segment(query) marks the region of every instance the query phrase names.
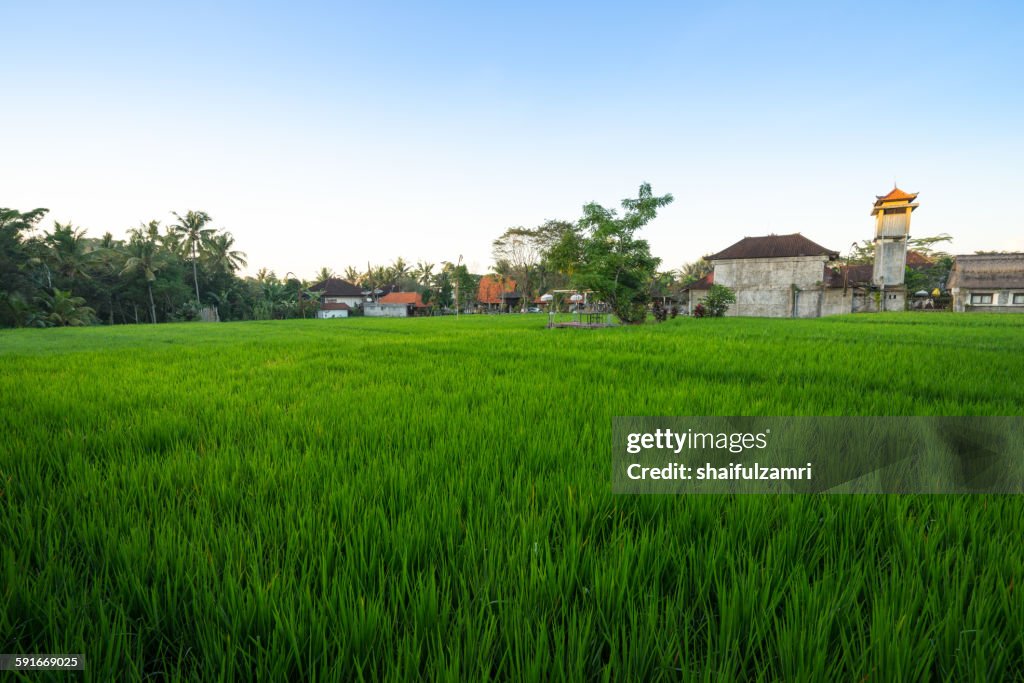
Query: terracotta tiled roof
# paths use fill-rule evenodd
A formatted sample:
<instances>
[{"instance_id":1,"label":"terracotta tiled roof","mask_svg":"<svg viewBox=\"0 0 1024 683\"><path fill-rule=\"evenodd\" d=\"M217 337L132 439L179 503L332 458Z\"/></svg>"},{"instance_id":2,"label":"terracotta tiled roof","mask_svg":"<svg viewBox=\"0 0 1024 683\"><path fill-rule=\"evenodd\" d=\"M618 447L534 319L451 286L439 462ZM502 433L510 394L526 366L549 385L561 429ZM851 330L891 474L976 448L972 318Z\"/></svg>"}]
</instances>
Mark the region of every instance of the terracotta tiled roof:
<instances>
[{"instance_id":1,"label":"terracotta tiled roof","mask_svg":"<svg viewBox=\"0 0 1024 683\"><path fill-rule=\"evenodd\" d=\"M876 196L876 203L888 201L893 201L914 200L918 195L918 193L907 193L895 186L887 195L881 196Z\"/></svg>"},{"instance_id":2,"label":"terracotta tiled roof","mask_svg":"<svg viewBox=\"0 0 1024 683\"><path fill-rule=\"evenodd\" d=\"M934 261L918 251L912 250L908 250L906 257L906 265L912 267L922 267L934 265Z\"/></svg>"},{"instance_id":3,"label":"terracotta tiled roof","mask_svg":"<svg viewBox=\"0 0 1024 683\"><path fill-rule=\"evenodd\" d=\"M516 283L513 279L506 279L504 282L504 288L505 298L502 297L502 289L494 276L486 275L480 281L477 299L480 303L487 304L501 304L510 300L521 298L519 294L515 293Z\"/></svg>"},{"instance_id":4,"label":"terracotta tiled roof","mask_svg":"<svg viewBox=\"0 0 1024 683\"><path fill-rule=\"evenodd\" d=\"M352 309L345 303L327 303L325 302L320 304L320 310L345 310L347 311Z\"/></svg>"},{"instance_id":5,"label":"terracotta tiled roof","mask_svg":"<svg viewBox=\"0 0 1024 683\"><path fill-rule=\"evenodd\" d=\"M421 296L418 292L393 292L379 299L379 303L390 304L401 304L412 305L418 308L423 308L428 307L423 302Z\"/></svg>"},{"instance_id":6,"label":"terracotta tiled roof","mask_svg":"<svg viewBox=\"0 0 1024 683\"><path fill-rule=\"evenodd\" d=\"M682 291L695 290L709 290L714 283L714 273L712 272L704 277L691 283L683 288Z\"/></svg>"},{"instance_id":7,"label":"terracotta tiled roof","mask_svg":"<svg viewBox=\"0 0 1024 683\"><path fill-rule=\"evenodd\" d=\"M838 252L826 248L812 241L798 233L787 235L773 235L754 237L746 237L721 252L707 257L709 261L731 259L775 258L787 258L809 256L827 256L831 259L838 258Z\"/></svg>"}]
</instances>

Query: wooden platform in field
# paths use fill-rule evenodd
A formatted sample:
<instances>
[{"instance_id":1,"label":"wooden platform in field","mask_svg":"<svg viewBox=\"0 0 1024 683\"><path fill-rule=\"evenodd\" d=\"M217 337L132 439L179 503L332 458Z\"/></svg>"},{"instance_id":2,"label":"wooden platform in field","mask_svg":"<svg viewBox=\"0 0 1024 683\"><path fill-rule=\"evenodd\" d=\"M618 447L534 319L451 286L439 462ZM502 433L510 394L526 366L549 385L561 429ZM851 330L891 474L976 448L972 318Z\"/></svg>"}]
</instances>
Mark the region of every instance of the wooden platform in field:
<instances>
[{"instance_id":1,"label":"wooden platform in field","mask_svg":"<svg viewBox=\"0 0 1024 683\"><path fill-rule=\"evenodd\" d=\"M547 328L570 328L591 329L612 327L612 324L601 322L581 322L574 321L570 322L558 322L549 324Z\"/></svg>"}]
</instances>

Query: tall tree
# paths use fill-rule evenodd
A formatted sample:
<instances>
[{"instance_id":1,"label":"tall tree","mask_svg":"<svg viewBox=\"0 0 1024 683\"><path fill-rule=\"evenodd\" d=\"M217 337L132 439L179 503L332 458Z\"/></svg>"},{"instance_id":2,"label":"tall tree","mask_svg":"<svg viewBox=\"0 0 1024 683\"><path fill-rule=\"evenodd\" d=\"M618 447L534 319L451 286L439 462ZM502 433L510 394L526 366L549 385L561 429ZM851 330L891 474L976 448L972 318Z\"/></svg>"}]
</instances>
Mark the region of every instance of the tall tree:
<instances>
[{"instance_id":1,"label":"tall tree","mask_svg":"<svg viewBox=\"0 0 1024 683\"><path fill-rule=\"evenodd\" d=\"M433 276L433 271L435 264L424 261L419 261L413 273L414 276L419 284L425 288L429 288L431 284Z\"/></svg>"},{"instance_id":2,"label":"tall tree","mask_svg":"<svg viewBox=\"0 0 1024 683\"><path fill-rule=\"evenodd\" d=\"M151 318L151 322L155 324L157 320L155 301L153 295L152 285L156 278L156 274L164 265L163 254L159 244L153 237L153 233L145 227L130 231L130 237L127 249L129 255L121 272L124 275L141 275L146 283ZM157 222L153 221L150 226Z\"/></svg>"},{"instance_id":3,"label":"tall tree","mask_svg":"<svg viewBox=\"0 0 1024 683\"><path fill-rule=\"evenodd\" d=\"M209 239L207 243L206 255L210 266L213 270L228 273L232 273L247 265L246 254L233 249L235 240L230 232L214 233Z\"/></svg>"},{"instance_id":4,"label":"tall tree","mask_svg":"<svg viewBox=\"0 0 1024 683\"><path fill-rule=\"evenodd\" d=\"M405 280L407 280L411 271L410 265L401 257L397 257L389 268L390 276L388 279L393 279L395 284L399 286L400 289L404 289L403 285Z\"/></svg>"},{"instance_id":5,"label":"tall tree","mask_svg":"<svg viewBox=\"0 0 1024 683\"><path fill-rule=\"evenodd\" d=\"M334 277L334 271L330 268L325 266L320 268L314 276L314 282L318 283L323 282L329 279Z\"/></svg>"},{"instance_id":6,"label":"tall tree","mask_svg":"<svg viewBox=\"0 0 1024 683\"><path fill-rule=\"evenodd\" d=\"M200 248L206 244L215 231L211 228L205 227L213 220L206 212L189 210L184 216L172 211L178 222L169 227L171 232L178 235L189 245L191 256L197 306L201 306L197 266Z\"/></svg>"},{"instance_id":7,"label":"tall tree","mask_svg":"<svg viewBox=\"0 0 1024 683\"><path fill-rule=\"evenodd\" d=\"M343 278L344 280L353 284L361 285L363 279L364 273L360 272L356 267L349 265L351 266L347 266L343 274Z\"/></svg>"},{"instance_id":8,"label":"tall tree","mask_svg":"<svg viewBox=\"0 0 1024 683\"><path fill-rule=\"evenodd\" d=\"M680 285L686 286L709 275L713 270L712 266L705 256L695 261L687 263L680 267L675 273Z\"/></svg>"},{"instance_id":9,"label":"tall tree","mask_svg":"<svg viewBox=\"0 0 1024 683\"><path fill-rule=\"evenodd\" d=\"M31 306L30 301L40 286L52 286L47 275L48 268L40 254L34 252L38 247L29 236L48 211L45 207L22 213L14 209L0 208L0 296L5 304L0 307L0 325L24 325L27 321L27 311Z\"/></svg>"},{"instance_id":10,"label":"tall tree","mask_svg":"<svg viewBox=\"0 0 1024 683\"><path fill-rule=\"evenodd\" d=\"M544 251L541 231L520 227L514 227L508 229L492 243L492 254L496 262L502 262L506 265L504 269L510 276L516 280L521 297L522 311L526 309L532 296L531 276L540 262Z\"/></svg>"},{"instance_id":11,"label":"tall tree","mask_svg":"<svg viewBox=\"0 0 1024 683\"><path fill-rule=\"evenodd\" d=\"M49 249L48 256L54 271L60 275L66 285L72 285L77 279L90 277L87 271L90 259L90 251L84 229L75 228L71 223L64 224L55 221L53 231L45 234L44 242Z\"/></svg>"},{"instance_id":12,"label":"tall tree","mask_svg":"<svg viewBox=\"0 0 1024 683\"><path fill-rule=\"evenodd\" d=\"M614 313L623 323L638 323L645 320L650 296L649 285L661 260L652 256L647 241L635 238L636 232L656 217L658 209L674 201L672 195L654 196L648 182L640 186L637 199L624 199L621 203L624 213L620 218L614 209L608 209L596 203L587 204L579 224L585 232L582 240L581 261L575 279L581 288L590 289L611 306Z\"/></svg>"}]
</instances>

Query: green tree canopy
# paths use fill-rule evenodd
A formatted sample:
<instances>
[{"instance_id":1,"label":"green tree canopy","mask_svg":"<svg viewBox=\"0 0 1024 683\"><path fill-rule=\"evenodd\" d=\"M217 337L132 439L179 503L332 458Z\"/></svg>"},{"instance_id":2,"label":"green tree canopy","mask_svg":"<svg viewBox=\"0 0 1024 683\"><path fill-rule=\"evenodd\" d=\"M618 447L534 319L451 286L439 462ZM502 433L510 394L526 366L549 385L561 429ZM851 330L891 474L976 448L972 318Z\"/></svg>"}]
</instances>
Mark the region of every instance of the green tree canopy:
<instances>
[{"instance_id":1,"label":"green tree canopy","mask_svg":"<svg viewBox=\"0 0 1024 683\"><path fill-rule=\"evenodd\" d=\"M648 241L636 238L636 232L656 217L657 210L673 202L673 195L654 196L649 183L640 185L637 198L622 200L623 216L619 216L615 210L606 208L596 203L587 204L579 224L583 234L567 233L564 239L567 253L573 246L572 242L578 240L578 264L572 280L579 288L592 290L611 307L616 316L624 323L638 323L646 320L647 306L650 299L650 283L654 277L661 260L651 255Z\"/></svg>"}]
</instances>

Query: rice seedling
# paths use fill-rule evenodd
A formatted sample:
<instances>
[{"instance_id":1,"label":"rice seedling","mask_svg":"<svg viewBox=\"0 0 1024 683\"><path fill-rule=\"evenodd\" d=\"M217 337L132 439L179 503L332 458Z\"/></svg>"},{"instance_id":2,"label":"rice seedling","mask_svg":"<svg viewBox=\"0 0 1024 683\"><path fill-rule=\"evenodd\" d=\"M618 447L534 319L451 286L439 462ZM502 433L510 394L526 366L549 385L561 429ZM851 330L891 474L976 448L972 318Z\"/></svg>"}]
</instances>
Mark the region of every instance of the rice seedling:
<instances>
[{"instance_id":1,"label":"rice seedling","mask_svg":"<svg viewBox=\"0 0 1024 683\"><path fill-rule=\"evenodd\" d=\"M280 322L0 331L0 653L83 653L86 680L138 679L533 680L1012 680L1024 670L1024 505L1011 496L613 496L609 472L612 418L621 415L1021 415L1024 402L1024 317L904 314L807 320L678 319L659 325L589 330L547 330L538 316Z\"/></svg>"}]
</instances>

